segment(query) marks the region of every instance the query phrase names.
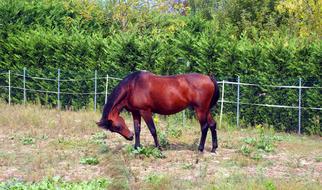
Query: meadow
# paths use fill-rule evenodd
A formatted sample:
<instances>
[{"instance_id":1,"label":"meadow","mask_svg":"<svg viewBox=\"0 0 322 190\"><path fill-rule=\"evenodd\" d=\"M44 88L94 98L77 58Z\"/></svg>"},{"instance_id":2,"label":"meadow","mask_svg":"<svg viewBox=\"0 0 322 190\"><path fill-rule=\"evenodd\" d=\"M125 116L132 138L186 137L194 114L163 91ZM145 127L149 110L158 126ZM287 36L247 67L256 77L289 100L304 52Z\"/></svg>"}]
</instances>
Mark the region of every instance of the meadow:
<instances>
[{"instance_id":1,"label":"meadow","mask_svg":"<svg viewBox=\"0 0 322 190\"><path fill-rule=\"evenodd\" d=\"M127 141L119 135L104 131L96 126L95 121L99 120L101 114L86 110L74 111L60 111L36 105L8 105L0 102L0 189L163 189L307 189L322 189L322 145L320 136L299 136L295 134L277 132L271 127L259 125L255 127L237 129L228 124L225 120L222 126L218 131L219 147L216 154L210 153L211 141L209 131L204 154L197 151L200 135L200 127L194 119L187 119L185 127L176 116L167 117L155 116L158 133L163 148L162 152L153 148L153 139L144 123L142 127L141 142L144 147L137 150L132 149L134 142ZM122 113L131 129L133 125L130 115Z\"/></svg>"}]
</instances>

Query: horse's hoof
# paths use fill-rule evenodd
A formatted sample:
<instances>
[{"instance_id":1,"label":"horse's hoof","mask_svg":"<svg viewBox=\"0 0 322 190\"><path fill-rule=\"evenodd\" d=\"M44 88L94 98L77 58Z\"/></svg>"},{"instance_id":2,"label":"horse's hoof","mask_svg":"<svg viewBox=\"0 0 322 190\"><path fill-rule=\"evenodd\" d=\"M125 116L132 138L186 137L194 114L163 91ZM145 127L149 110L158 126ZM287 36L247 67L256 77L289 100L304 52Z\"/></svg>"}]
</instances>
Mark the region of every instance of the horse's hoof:
<instances>
[{"instance_id":1,"label":"horse's hoof","mask_svg":"<svg viewBox=\"0 0 322 190\"><path fill-rule=\"evenodd\" d=\"M134 147L133 145L134 149L138 149L138 148L143 146L139 145L134 145Z\"/></svg>"},{"instance_id":2,"label":"horse's hoof","mask_svg":"<svg viewBox=\"0 0 322 190\"><path fill-rule=\"evenodd\" d=\"M156 147L161 151L163 150L161 146Z\"/></svg>"},{"instance_id":3,"label":"horse's hoof","mask_svg":"<svg viewBox=\"0 0 322 190\"><path fill-rule=\"evenodd\" d=\"M199 153L203 153L204 151L204 149L200 149L198 148Z\"/></svg>"},{"instance_id":4,"label":"horse's hoof","mask_svg":"<svg viewBox=\"0 0 322 190\"><path fill-rule=\"evenodd\" d=\"M211 151L211 153L215 153L216 155L216 149L214 147Z\"/></svg>"}]
</instances>

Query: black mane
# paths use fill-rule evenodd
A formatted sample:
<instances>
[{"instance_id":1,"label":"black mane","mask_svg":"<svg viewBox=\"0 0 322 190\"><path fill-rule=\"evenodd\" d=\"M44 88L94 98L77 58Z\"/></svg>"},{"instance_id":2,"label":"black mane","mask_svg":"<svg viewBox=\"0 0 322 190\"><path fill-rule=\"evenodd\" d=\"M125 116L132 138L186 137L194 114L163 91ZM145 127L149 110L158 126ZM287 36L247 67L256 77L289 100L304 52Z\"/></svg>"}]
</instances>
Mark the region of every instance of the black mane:
<instances>
[{"instance_id":1,"label":"black mane","mask_svg":"<svg viewBox=\"0 0 322 190\"><path fill-rule=\"evenodd\" d=\"M134 80L141 72L142 71L136 71L126 76L113 90L109 96L107 101L105 105L104 105L102 117L101 121L105 123L106 121L107 123L106 119L109 114L114 106L117 99L121 94L121 89L129 83L129 82Z\"/></svg>"}]
</instances>

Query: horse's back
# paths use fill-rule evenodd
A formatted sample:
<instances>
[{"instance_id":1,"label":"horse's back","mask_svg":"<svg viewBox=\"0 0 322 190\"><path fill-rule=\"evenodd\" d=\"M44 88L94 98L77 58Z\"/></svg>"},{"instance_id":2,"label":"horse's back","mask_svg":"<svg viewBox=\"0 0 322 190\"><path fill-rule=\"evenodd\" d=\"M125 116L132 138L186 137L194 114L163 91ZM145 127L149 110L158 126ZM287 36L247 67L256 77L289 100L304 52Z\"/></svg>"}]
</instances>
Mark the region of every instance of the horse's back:
<instances>
[{"instance_id":1,"label":"horse's back","mask_svg":"<svg viewBox=\"0 0 322 190\"><path fill-rule=\"evenodd\" d=\"M140 73L134 82L132 92L132 96L130 101L133 106L142 109L149 109L154 112L162 114L171 114L176 113L184 109L189 106L197 107L200 106L206 106L210 104L210 100L214 91L214 86L209 76L204 75L195 73L189 74L185 74L169 76L160 76L147 72L140 72Z\"/></svg>"}]
</instances>

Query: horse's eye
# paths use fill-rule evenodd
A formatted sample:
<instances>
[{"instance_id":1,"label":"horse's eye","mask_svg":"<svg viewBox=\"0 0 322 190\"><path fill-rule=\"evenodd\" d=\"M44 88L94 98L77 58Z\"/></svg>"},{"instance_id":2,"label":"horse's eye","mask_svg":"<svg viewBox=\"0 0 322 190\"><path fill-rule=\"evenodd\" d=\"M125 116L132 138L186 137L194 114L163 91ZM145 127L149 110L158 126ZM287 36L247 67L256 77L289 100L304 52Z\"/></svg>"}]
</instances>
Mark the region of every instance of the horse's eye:
<instances>
[{"instance_id":1,"label":"horse's eye","mask_svg":"<svg viewBox=\"0 0 322 190\"><path fill-rule=\"evenodd\" d=\"M121 126L117 126L119 125L115 126L114 127L115 130L120 130L121 128Z\"/></svg>"}]
</instances>

